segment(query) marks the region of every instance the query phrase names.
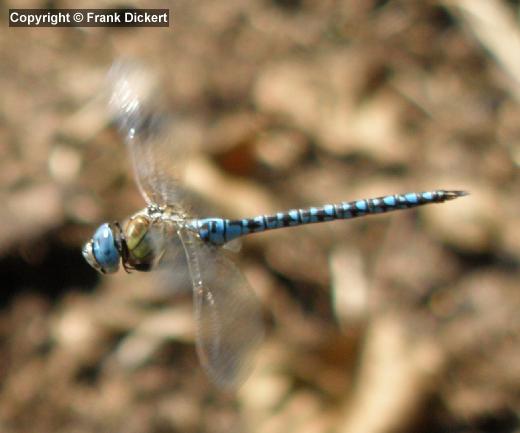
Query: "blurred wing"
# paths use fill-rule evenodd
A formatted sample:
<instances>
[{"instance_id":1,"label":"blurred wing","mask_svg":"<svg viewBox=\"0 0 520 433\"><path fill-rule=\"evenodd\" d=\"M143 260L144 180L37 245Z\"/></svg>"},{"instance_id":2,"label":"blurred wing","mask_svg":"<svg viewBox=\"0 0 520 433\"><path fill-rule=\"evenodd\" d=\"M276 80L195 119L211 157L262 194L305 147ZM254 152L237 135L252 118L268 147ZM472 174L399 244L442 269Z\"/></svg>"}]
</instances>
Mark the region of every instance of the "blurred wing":
<instances>
[{"instance_id":1,"label":"blurred wing","mask_svg":"<svg viewBox=\"0 0 520 433\"><path fill-rule=\"evenodd\" d=\"M184 247L181 239L175 227L168 227L160 223L151 227L147 235L147 239L155 258L155 263L151 276L153 276L155 291L168 297L184 294L190 294L192 284Z\"/></svg>"},{"instance_id":2,"label":"blurred wing","mask_svg":"<svg viewBox=\"0 0 520 433\"><path fill-rule=\"evenodd\" d=\"M233 262L228 258L221 249L205 244L193 233L186 230L181 233L181 239L185 248L194 291L194 308L197 333L197 348L201 363L215 383L222 388L229 389L237 388L250 373L254 356L263 338L263 327L258 300L245 278Z\"/></svg>"},{"instance_id":3,"label":"blurred wing","mask_svg":"<svg viewBox=\"0 0 520 433\"><path fill-rule=\"evenodd\" d=\"M172 117L156 108L158 103L157 90L157 82L155 77L137 64L126 62L118 62L113 65L108 75L109 87L109 109L126 141L133 165L135 178L141 193L148 204L153 203L161 205L178 203L182 195L178 180L179 173L173 171L174 165L179 168L182 164L183 149L185 144L180 140L176 140L175 133L178 129L173 127L174 123Z\"/></svg>"}]
</instances>

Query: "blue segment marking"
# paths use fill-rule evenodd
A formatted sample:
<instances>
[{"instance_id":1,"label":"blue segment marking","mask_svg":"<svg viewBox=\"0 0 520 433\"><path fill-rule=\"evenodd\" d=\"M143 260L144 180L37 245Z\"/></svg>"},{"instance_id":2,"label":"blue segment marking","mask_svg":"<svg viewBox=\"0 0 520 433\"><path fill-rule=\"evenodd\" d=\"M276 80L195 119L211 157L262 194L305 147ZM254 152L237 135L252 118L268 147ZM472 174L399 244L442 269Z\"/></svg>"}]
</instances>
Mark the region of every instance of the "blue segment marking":
<instances>
[{"instance_id":1,"label":"blue segment marking","mask_svg":"<svg viewBox=\"0 0 520 433\"><path fill-rule=\"evenodd\" d=\"M384 208L382 207L382 203L380 199L379 198L375 198L375 199L370 200L371 207L372 207L371 211L374 213L380 213L384 212Z\"/></svg>"},{"instance_id":2,"label":"blue segment marking","mask_svg":"<svg viewBox=\"0 0 520 433\"><path fill-rule=\"evenodd\" d=\"M211 239L212 242L216 244L223 244L224 242L224 234L225 224L223 219L214 219L210 224L210 231L209 235Z\"/></svg>"},{"instance_id":3,"label":"blue segment marking","mask_svg":"<svg viewBox=\"0 0 520 433\"><path fill-rule=\"evenodd\" d=\"M394 196L387 196L383 198L383 200L384 204L390 207L394 207L396 204L396 200Z\"/></svg>"},{"instance_id":4,"label":"blue segment marking","mask_svg":"<svg viewBox=\"0 0 520 433\"><path fill-rule=\"evenodd\" d=\"M422 196L425 200L429 201L432 201L433 199L433 194L430 192L424 192L423 194L422 192Z\"/></svg>"},{"instance_id":5,"label":"blue segment marking","mask_svg":"<svg viewBox=\"0 0 520 433\"><path fill-rule=\"evenodd\" d=\"M274 229L279 227L278 224L278 220L276 216L266 216L265 219L266 223L266 227L269 229Z\"/></svg>"},{"instance_id":6,"label":"blue segment marking","mask_svg":"<svg viewBox=\"0 0 520 433\"><path fill-rule=\"evenodd\" d=\"M207 227L208 226L203 226L199 228L198 232L202 240L208 240L209 236L209 231Z\"/></svg>"},{"instance_id":7,"label":"blue segment marking","mask_svg":"<svg viewBox=\"0 0 520 433\"><path fill-rule=\"evenodd\" d=\"M249 228L248 221L248 219L243 219L241 220L242 230L242 234L247 234L251 232Z\"/></svg>"},{"instance_id":8,"label":"blue segment marking","mask_svg":"<svg viewBox=\"0 0 520 433\"><path fill-rule=\"evenodd\" d=\"M334 206L330 204L323 206L323 210L325 214L324 221L330 221L335 219L334 212Z\"/></svg>"},{"instance_id":9,"label":"blue segment marking","mask_svg":"<svg viewBox=\"0 0 520 433\"><path fill-rule=\"evenodd\" d=\"M352 218L353 216L352 212L351 211L351 206L349 203L345 202L341 203L341 205L343 213L343 218L347 219L348 218Z\"/></svg>"},{"instance_id":10,"label":"blue segment marking","mask_svg":"<svg viewBox=\"0 0 520 433\"><path fill-rule=\"evenodd\" d=\"M253 229L253 232L260 232L265 230L265 227L264 220L263 216L256 216L258 217L254 217L253 219L255 226Z\"/></svg>"},{"instance_id":11,"label":"blue segment marking","mask_svg":"<svg viewBox=\"0 0 520 433\"><path fill-rule=\"evenodd\" d=\"M291 210L287 213L291 220L290 219L289 225L292 226L299 225L299 215L298 210Z\"/></svg>"},{"instance_id":12,"label":"blue segment marking","mask_svg":"<svg viewBox=\"0 0 520 433\"><path fill-rule=\"evenodd\" d=\"M311 207L310 209L309 207L310 215L310 222L318 222L318 209L315 207Z\"/></svg>"},{"instance_id":13,"label":"blue segment marking","mask_svg":"<svg viewBox=\"0 0 520 433\"><path fill-rule=\"evenodd\" d=\"M242 233L242 227L240 223L227 221L226 224L226 241L232 240L238 238Z\"/></svg>"},{"instance_id":14,"label":"blue segment marking","mask_svg":"<svg viewBox=\"0 0 520 433\"><path fill-rule=\"evenodd\" d=\"M367 210L367 206L365 201L363 200L359 200L355 202L355 206L357 210L364 212Z\"/></svg>"},{"instance_id":15,"label":"blue segment marking","mask_svg":"<svg viewBox=\"0 0 520 433\"><path fill-rule=\"evenodd\" d=\"M300 217L302 224L306 224L310 222L310 210L308 209L300 209L299 211Z\"/></svg>"},{"instance_id":16,"label":"blue segment marking","mask_svg":"<svg viewBox=\"0 0 520 433\"><path fill-rule=\"evenodd\" d=\"M408 193L406 194L405 195L406 200L408 203L417 204L418 202L418 198L416 194L414 193Z\"/></svg>"},{"instance_id":17,"label":"blue segment marking","mask_svg":"<svg viewBox=\"0 0 520 433\"><path fill-rule=\"evenodd\" d=\"M396 195L397 203L397 207L401 209L406 208L408 207L408 203L404 195Z\"/></svg>"}]
</instances>

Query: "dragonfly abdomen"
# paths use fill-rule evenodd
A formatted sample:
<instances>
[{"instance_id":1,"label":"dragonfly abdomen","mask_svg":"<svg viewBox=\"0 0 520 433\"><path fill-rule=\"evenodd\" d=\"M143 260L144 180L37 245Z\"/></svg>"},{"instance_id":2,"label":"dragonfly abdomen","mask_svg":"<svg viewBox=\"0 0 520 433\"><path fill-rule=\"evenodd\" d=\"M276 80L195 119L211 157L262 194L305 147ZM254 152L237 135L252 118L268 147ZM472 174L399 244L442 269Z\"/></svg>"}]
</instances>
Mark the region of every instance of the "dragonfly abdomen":
<instances>
[{"instance_id":1,"label":"dragonfly abdomen","mask_svg":"<svg viewBox=\"0 0 520 433\"><path fill-rule=\"evenodd\" d=\"M423 205L442 202L466 195L465 191L454 191L437 190L425 192L414 192L403 194L397 194L334 204L328 204L318 207L310 207L302 209L295 209L270 215L262 215L254 217L234 220L219 218L194 219L193 224L201 239L212 244L220 245L247 234L262 232L268 230L343 219L348 219L397 210L407 209Z\"/></svg>"}]
</instances>

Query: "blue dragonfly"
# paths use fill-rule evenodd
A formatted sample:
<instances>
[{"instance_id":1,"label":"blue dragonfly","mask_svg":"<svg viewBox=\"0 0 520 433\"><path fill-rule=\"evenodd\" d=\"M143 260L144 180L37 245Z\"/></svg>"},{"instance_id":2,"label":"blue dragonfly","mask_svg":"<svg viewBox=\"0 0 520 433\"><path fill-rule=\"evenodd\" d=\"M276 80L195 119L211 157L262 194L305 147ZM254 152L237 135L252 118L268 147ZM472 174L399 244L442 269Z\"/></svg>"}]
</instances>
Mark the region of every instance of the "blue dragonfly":
<instances>
[{"instance_id":1,"label":"blue dragonfly","mask_svg":"<svg viewBox=\"0 0 520 433\"><path fill-rule=\"evenodd\" d=\"M183 205L184 197L179 179L171 169L175 162L180 165L182 151L181 146L173 141L169 127L171 120L160 110L149 109L153 104L143 87L147 85L148 77L139 66L124 63L114 65L109 75L110 108L125 140L132 162L137 185L147 205L130 217L123 226L117 222L102 224L83 248L83 256L92 267L103 274L116 273L121 264L126 271L148 271L178 266L178 257L183 255L183 263L188 269L193 291L197 350L201 364L212 380L221 388L233 389L239 386L250 372L253 358L263 338L263 328L259 303L247 281L222 247L229 242L248 234L307 224L354 218L397 210L402 210L433 203L440 203L466 195L465 191L449 190L435 190L424 192L413 192L298 209L240 219L191 217Z\"/></svg>"}]
</instances>

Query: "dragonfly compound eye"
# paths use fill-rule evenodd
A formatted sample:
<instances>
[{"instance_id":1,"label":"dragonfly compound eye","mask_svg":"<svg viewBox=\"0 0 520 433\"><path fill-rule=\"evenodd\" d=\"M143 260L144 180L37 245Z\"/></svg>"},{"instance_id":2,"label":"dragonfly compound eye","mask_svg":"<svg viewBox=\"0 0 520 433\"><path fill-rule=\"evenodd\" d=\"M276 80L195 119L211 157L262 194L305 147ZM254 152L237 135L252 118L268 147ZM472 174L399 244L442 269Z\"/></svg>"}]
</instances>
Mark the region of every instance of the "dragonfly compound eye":
<instances>
[{"instance_id":1,"label":"dragonfly compound eye","mask_svg":"<svg viewBox=\"0 0 520 433\"><path fill-rule=\"evenodd\" d=\"M93 238L83 247L83 256L90 265L102 273L114 273L119 269L120 255L115 239L114 233L111 227L107 222L98 228L94 234Z\"/></svg>"}]
</instances>

